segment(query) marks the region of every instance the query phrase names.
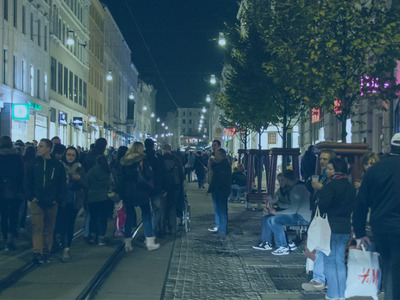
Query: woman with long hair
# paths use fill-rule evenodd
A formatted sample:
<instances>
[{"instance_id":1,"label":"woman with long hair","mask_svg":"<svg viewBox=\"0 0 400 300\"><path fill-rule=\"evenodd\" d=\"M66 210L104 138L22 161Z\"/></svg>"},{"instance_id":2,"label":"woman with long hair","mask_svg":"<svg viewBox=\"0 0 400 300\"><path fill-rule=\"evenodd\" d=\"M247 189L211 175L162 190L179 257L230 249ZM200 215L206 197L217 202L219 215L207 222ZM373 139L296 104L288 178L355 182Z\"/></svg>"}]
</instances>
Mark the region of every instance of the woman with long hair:
<instances>
[{"instance_id":1,"label":"woman with long hair","mask_svg":"<svg viewBox=\"0 0 400 300\"><path fill-rule=\"evenodd\" d=\"M345 253L347 244L350 238L351 228L351 215L355 204L356 190L348 180L348 169L347 162L342 158L334 158L328 163L326 172L328 177L328 183L322 187L319 193L317 204L322 215L327 213L329 223L331 230L331 251L328 257L324 254L324 271L328 286L327 295L328 299L345 299L344 294L346 286L346 276Z\"/></svg>"},{"instance_id":2,"label":"woman with long hair","mask_svg":"<svg viewBox=\"0 0 400 300\"><path fill-rule=\"evenodd\" d=\"M86 175L84 169L79 161L79 155L77 149L71 146L66 149L65 155L62 160L66 173L67 183L67 188L63 203L59 208L59 212L58 216L60 219L60 225L61 241L63 249L62 261L67 263L70 259L70 249L74 232L74 227L76 218L78 211L82 208L84 199L84 190L86 187L86 183L85 179Z\"/></svg>"},{"instance_id":3,"label":"woman with long hair","mask_svg":"<svg viewBox=\"0 0 400 300\"><path fill-rule=\"evenodd\" d=\"M109 206L108 194L111 183L111 171L107 159L103 154L96 157L96 164L89 171L87 175L87 187L88 185L87 200L90 214L89 233L90 231L89 240L89 244L95 244L97 238L97 243L101 246L105 245L105 235L107 227L107 221Z\"/></svg>"},{"instance_id":4,"label":"woman with long hair","mask_svg":"<svg viewBox=\"0 0 400 300\"><path fill-rule=\"evenodd\" d=\"M363 155L361 159L361 164L362 168L361 169L361 173L360 180L355 181L354 183L354 187L358 190L360 188L362 181L362 180L365 174L372 165L376 163L380 160L377 154L373 152L368 152Z\"/></svg>"},{"instance_id":5,"label":"woman with long hair","mask_svg":"<svg viewBox=\"0 0 400 300\"><path fill-rule=\"evenodd\" d=\"M126 210L125 232L124 239L126 252L132 251L132 229L136 221L136 214L135 207L140 206L142 213L142 218L146 240L146 246L149 251L158 249L160 245L155 243L155 238L153 229L150 202L150 194L153 188L152 181L152 171L146 159L145 161L144 145L136 141L121 160L121 170L119 178L117 181L119 186L118 191L124 203Z\"/></svg>"}]
</instances>

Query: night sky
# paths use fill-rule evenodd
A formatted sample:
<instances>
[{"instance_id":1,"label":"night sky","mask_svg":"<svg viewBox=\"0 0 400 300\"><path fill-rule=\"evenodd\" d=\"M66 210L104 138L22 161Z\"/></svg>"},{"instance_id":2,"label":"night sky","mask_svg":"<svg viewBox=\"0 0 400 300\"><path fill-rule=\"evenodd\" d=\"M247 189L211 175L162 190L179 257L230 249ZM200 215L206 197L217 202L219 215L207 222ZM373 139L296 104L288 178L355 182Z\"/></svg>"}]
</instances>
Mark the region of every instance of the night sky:
<instances>
[{"instance_id":1,"label":"night sky","mask_svg":"<svg viewBox=\"0 0 400 300\"><path fill-rule=\"evenodd\" d=\"M224 23L233 24L236 20L238 5L236 0L104 0L121 30L132 52L132 59L139 72L140 78L149 83L153 84L157 91L157 114L163 117L167 111L176 108L161 80L157 70L158 69L172 97L179 107L202 107L210 90L209 78L211 74L219 75L222 70L224 51L217 43L218 33L224 29ZM146 42L157 67L153 64L151 57L139 33L138 27Z\"/></svg>"}]
</instances>

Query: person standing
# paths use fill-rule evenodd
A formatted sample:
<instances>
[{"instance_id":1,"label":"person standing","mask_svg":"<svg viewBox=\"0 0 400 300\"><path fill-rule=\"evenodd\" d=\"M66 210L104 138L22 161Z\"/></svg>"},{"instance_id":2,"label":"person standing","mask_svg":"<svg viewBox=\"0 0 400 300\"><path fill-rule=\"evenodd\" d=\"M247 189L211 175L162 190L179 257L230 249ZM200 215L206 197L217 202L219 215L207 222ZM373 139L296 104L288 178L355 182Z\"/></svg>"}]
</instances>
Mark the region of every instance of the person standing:
<instances>
[{"instance_id":1,"label":"person standing","mask_svg":"<svg viewBox=\"0 0 400 300\"><path fill-rule=\"evenodd\" d=\"M311 220L313 219L315 212L316 206L316 202L318 198L318 192L322 189L323 185L328 182L326 172L329 161L335 157L335 153L331 151L327 150L323 150L319 155L319 160L321 171L321 173L318 177L318 181L311 181L311 189L312 193L310 201L310 207L312 211ZM315 254L310 253L306 247L306 255L312 256L314 261L313 278L308 282L302 284L302 288L306 291L320 291L324 289L326 280L324 272L324 257L321 251L317 250ZM310 182L311 178L306 182L306 186L308 186Z\"/></svg>"},{"instance_id":2,"label":"person standing","mask_svg":"<svg viewBox=\"0 0 400 300\"><path fill-rule=\"evenodd\" d=\"M140 206L142 214L142 218L145 236L146 238L146 246L149 251L155 250L159 248L160 244L156 243L153 229L150 204L150 195L153 187L152 180L152 172L147 160L145 160L144 145L140 142L135 142L125 155L121 160L121 171L118 181L119 185L117 190L124 203L126 210L125 233L124 240L126 253L132 251L132 229L135 222L136 224L136 216L135 207Z\"/></svg>"},{"instance_id":3,"label":"person standing","mask_svg":"<svg viewBox=\"0 0 400 300\"><path fill-rule=\"evenodd\" d=\"M209 185L208 193L212 193L213 201L215 198L216 217L219 221L219 225L217 230L219 234L223 237L225 237L227 233L228 211L228 196L230 195L231 185L232 180L231 167L224 149L220 148L215 151L215 158L213 164L210 166L213 170L213 175L210 186Z\"/></svg>"},{"instance_id":4,"label":"person standing","mask_svg":"<svg viewBox=\"0 0 400 300\"><path fill-rule=\"evenodd\" d=\"M60 226L61 242L63 250L62 258L62 262L66 263L70 261L70 250L73 238L75 221L79 210L81 209L83 205L86 186L86 181L84 168L82 166L79 161L79 155L77 149L71 146L66 149L65 157L62 160L66 172L67 182L67 188L64 200L59 208L58 217L60 220L59 224Z\"/></svg>"},{"instance_id":5,"label":"person standing","mask_svg":"<svg viewBox=\"0 0 400 300\"><path fill-rule=\"evenodd\" d=\"M18 152L14 149L10 136L3 136L0 140L0 205L1 231L3 236L4 246L4 250L15 250L16 248L14 240L18 233L17 231L19 207L22 201L23 187L23 178L24 172L22 159Z\"/></svg>"},{"instance_id":6,"label":"person standing","mask_svg":"<svg viewBox=\"0 0 400 300\"><path fill-rule=\"evenodd\" d=\"M87 199L90 216L89 229L89 244L95 244L96 240L98 245L101 246L105 245L105 237L107 226L107 219L110 206L108 198L108 194L111 184L111 171L106 156L102 155L97 157L95 166L91 168L87 174Z\"/></svg>"},{"instance_id":7,"label":"person standing","mask_svg":"<svg viewBox=\"0 0 400 300\"><path fill-rule=\"evenodd\" d=\"M162 201L163 171L163 167L161 158L156 154L154 147L155 145L153 140L149 138L145 140L145 148L146 160L152 170L153 182L153 187L150 194L152 218L154 233L159 237L162 233L161 224L162 216L164 213L162 210Z\"/></svg>"},{"instance_id":8,"label":"person standing","mask_svg":"<svg viewBox=\"0 0 400 300\"><path fill-rule=\"evenodd\" d=\"M218 140L213 140L212 145L212 152L210 157L208 160L207 170L208 174L208 182L209 186L211 184L214 172L213 171L213 164L216 163L215 160L215 154L217 150L221 148L221 142ZM212 199L214 208L215 218L215 226L211 228L207 229L211 232L218 232L219 222L220 224L217 211L217 205L216 203L217 201L215 197L215 194L212 194Z\"/></svg>"},{"instance_id":9,"label":"person standing","mask_svg":"<svg viewBox=\"0 0 400 300\"><path fill-rule=\"evenodd\" d=\"M197 155L195 158L194 164L194 168L198 183L198 187L199 189L204 188L205 180L207 172L207 168L205 166L203 161L203 157L201 151L197 151Z\"/></svg>"},{"instance_id":10,"label":"person standing","mask_svg":"<svg viewBox=\"0 0 400 300\"><path fill-rule=\"evenodd\" d=\"M346 286L346 276L345 253L347 244L350 238L351 228L351 223L350 221L355 202L356 190L348 180L348 171L347 162L342 158L333 158L327 166L328 183L324 185L319 194L317 203L320 210L321 215L327 214L331 233L331 251L328 257L324 252L324 273L328 284L327 295L328 299L345 299L344 295Z\"/></svg>"},{"instance_id":11,"label":"person standing","mask_svg":"<svg viewBox=\"0 0 400 300\"><path fill-rule=\"evenodd\" d=\"M391 150L389 155L371 166L365 174L356 199L356 206L353 215L353 226L356 238L360 240L362 244L367 245L372 244L366 233L366 221L369 208L371 209L370 216L370 224L374 240L377 250L380 254L382 259L383 282L384 286L384 300L400 299L400 276L398 272L400 268L400 200L400 133L396 133L391 140Z\"/></svg>"},{"instance_id":12,"label":"person standing","mask_svg":"<svg viewBox=\"0 0 400 300\"><path fill-rule=\"evenodd\" d=\"M165 215L163 227L163 232L168 226L169 233L173 235L176 231L177 206L178 196L183 184L184 178L183 168L181 160L171 153L171 147L168 143L162 146L163 176L163 191L165 194L166 199L165 208Z\"/></svg>"},{"instance_id":13,"label":"person standing","mask_svg":"<svg viewBox=\"0 0 400 300\"><path fill-rule=\"evenodd\" d=\"M28 200L31 204L32 233L33 245L33 261L39 263L48 262L48 255L53 243L53 235L59 202L61 203L65 194L66 188L66 177L64 168L62 164L51 156L52 142L48 139L41 139L37 151L37 158L28 168L25 180L25 187Z\"/></svg>"}]
</instances>

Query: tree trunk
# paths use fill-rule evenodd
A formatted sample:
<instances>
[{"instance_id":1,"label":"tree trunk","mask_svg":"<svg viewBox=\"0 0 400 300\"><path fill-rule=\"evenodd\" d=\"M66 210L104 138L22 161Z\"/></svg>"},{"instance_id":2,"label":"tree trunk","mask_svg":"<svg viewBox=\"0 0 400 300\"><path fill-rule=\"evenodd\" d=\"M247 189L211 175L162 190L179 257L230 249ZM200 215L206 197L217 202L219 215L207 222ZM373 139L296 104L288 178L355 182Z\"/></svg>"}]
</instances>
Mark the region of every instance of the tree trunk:
<instances>
[{"instance_id":1,"label":"tree trunk","mask_svg":"<svg viewBox=\"0 0 400 300\"><path fill-rule=\"evenodd\" d=\"M340 118L342 130L341 131L341 137L342 143L346 143L347 131L346 126L347 121L347 117L343 115L342 114L341 120Z\"/></svg>"},{"instance_id":2,"label":"tree trunk","mask_svg":"<svg viewBox=\"0 0 400 300\"><path fill-rule=\"evenodd\" d=\"M259 137L258 142L258 147L260 151L262 149L261 140L262 130L259 130L259 134L258 132Z\"/></svg>"}]
</instances>

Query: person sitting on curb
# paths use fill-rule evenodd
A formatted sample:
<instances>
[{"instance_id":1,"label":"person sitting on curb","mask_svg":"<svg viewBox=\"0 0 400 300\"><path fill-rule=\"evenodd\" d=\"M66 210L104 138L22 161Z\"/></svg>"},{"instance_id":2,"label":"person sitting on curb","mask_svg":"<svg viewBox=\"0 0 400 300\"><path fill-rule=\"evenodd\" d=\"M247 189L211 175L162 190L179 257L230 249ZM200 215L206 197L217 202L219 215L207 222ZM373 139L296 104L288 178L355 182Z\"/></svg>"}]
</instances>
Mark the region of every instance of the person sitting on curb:
<instances>
[{"instance_id":1,"label":"person sitting on curb","mask_svg":"<svg viewBox=\"0 0 400 300\"><path fill-rule=\"evenodd\" d=\"M274 236L276 248L272 253L274 255L289 255L291 246L293 251L297 248L294 243L288 243L283 227L284 226L308 226L311 216L311 212L309 208L309 197L310 195L304 183L295 178L294 172L291 170L286 170L283 174L283 180L282 185L285 185L289 189L288 197L290 206L281 213L269 217L263 219L263 239L266 243L260 247L254 246L253 248L257 249L264 248L263 250L272 250L272 233Z\"/></svg>"},{"instance_id":2,"label":"person sitting on curb","mask_svg":"<svg viewBox=\"0 0 400 300\"><path fill-rule=\"evenodd\" d=\"M236 198L238 203L240 202L242 192L243 193L245 193L246 189L246 176L244 172L244 166L241 164L239 164L238 167L234 168L234 172L232 174L232 178L231 193L229 198L230 202L233 202L233 192L236 191ZM241 203L244 203L244 199L243 202Z\"/></svg>"}]
</instances>

